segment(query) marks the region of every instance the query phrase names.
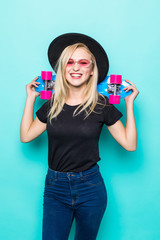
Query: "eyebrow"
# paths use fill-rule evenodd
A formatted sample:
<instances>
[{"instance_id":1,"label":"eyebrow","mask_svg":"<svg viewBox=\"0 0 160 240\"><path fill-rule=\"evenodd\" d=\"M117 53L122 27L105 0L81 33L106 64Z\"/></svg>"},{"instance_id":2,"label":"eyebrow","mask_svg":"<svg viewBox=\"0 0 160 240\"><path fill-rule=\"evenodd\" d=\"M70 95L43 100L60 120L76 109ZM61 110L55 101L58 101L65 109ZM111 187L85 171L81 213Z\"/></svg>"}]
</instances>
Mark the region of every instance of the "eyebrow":
<instances>
[{"instance_id":1,"label":"eyebrow","mask_svg":"<svg viewBox=\"0 0 160 240\"><path fill-rule=\"evenodd\" d=\"M86 60L90 61L92 59L81 58L83 59L78 59L79 60ZM76 60L77 60L77 59L71 58L68 59Z\"/></svg>"}]
</instances>

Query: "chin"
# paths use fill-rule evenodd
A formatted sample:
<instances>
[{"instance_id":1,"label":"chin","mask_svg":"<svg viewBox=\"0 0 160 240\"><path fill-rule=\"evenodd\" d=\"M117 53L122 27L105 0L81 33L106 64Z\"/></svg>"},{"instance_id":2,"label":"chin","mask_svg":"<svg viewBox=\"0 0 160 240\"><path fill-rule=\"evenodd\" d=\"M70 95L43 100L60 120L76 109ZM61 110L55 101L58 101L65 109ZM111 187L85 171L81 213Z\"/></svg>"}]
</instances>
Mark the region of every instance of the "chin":
<instances>
[{"instance_id":1,"label":"chin","mask_svg":"<svg viewBox=\"0 0 160 240\"><path fill-rule=\"evenodd\" d=\"M75 81L71 80L69 82L67 79L67 83L70 85L75 86L80 86L86 84L86 81L81 81L81 82L78 80L73 80Z\"/></svg>"}]
</instances>

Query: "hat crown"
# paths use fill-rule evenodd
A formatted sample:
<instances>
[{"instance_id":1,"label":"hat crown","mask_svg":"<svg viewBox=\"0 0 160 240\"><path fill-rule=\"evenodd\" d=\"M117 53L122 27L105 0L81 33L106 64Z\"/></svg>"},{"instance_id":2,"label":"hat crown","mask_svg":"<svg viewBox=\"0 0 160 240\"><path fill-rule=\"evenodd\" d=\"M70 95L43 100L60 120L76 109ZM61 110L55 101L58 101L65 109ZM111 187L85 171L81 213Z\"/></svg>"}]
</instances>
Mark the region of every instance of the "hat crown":
<instances>
[{"instance_id":1,"label":"hat crown","mask_svg":"<svg viewBox=\"0 0 160 240\"><path fill-rule=\"evenodd\" d=\"M109 68L109 62L108 57L105 51L101 45L94 39L86 35L79 33L65 33L67 34L63 34L55 38L50 44L48 50L48 58L51 65L54 71L56 72L55 66L60 56L63 51L67 46L72 45L76 43L82 43L86 45L95 57L97 65L98 71L98 83L102 82L106 76L108 72Z\"/></svg>"}]
</instances>

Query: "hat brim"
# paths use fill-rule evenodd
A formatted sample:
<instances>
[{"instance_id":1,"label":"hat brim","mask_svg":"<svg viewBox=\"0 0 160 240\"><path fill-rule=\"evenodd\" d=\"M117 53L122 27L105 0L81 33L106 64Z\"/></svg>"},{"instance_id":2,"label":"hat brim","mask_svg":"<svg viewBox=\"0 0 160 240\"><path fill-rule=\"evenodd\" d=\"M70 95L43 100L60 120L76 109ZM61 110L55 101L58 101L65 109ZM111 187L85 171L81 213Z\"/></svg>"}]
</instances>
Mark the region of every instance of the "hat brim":
<instances>
[{"instance_id":1,"label":"hat brim","mask_svg":"<svg viewBox=\"0 0 160 240\"><path fill-rule=\"evenodd\" d=\"M56 72L55 66L62 52L67 46L77 43L84 43L89 49L93 54L95 57L98 69L98 73L99 75L98 79L98 83L102 82L106 76L108 72L109 68L109 62L108 57L104 49L103 48L97 41L90 37L86 35L78 33L68 33L59 36L52 41L49 46L48 51L48 58L51 65L54 71Z\"/></svg>"}]
</instances>

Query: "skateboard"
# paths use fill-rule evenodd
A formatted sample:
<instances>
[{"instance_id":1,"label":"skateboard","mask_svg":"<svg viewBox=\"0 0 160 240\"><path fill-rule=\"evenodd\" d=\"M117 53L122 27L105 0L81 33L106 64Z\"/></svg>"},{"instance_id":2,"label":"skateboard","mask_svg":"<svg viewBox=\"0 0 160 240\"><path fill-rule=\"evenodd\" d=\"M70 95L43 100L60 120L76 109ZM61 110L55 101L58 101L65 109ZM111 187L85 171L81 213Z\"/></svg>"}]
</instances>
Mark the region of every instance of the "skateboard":
<instances>
[{"instance_id":1,"label":"skateboard","mask_svg":"<svg viewBox=\"0 0 160 240\"><path fill-rule=\"evenodd\" d=\"M109 103L112 104L120 104L120 99L130 95L132 93L132 89L127 92L124 90L123 89L128 86L131 85L123 79L122 80L122 75L109 75L111 76L106 76L106 77L102 82L97 85L97 91L102 94L108 97L109 99ZM40 83L35 89L38 92L40 92L40 98L49 100L50 99L52 94L53 94L53 87L55 82L56 76L57 75L52 75L52 72L48 71L41 71L41 74L36 81Z\"/></svg>"},{"instance_id":2,"label":"skateboard","mask_svg":"<svg viewBox=\"0 0 160 240\"><path fill-rule=\"evenodd\" d=\"M102 94L108 97L109 99L109 103L112 104L120 104L120 99L129 96L132 92L132 90L130 90L127 92L123 89L126 87L130 86L131 84L127 82L123 79L122 80L122 75L109 75L111 76L106 76L106 77L102 82L97 85L97 91Z\"/></svg>"}]
</instances>

